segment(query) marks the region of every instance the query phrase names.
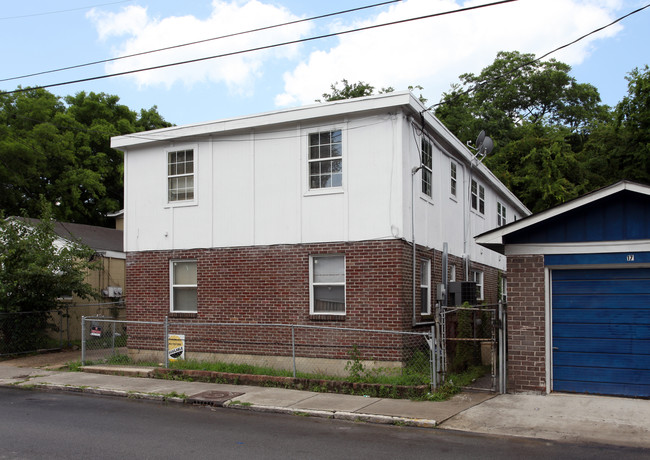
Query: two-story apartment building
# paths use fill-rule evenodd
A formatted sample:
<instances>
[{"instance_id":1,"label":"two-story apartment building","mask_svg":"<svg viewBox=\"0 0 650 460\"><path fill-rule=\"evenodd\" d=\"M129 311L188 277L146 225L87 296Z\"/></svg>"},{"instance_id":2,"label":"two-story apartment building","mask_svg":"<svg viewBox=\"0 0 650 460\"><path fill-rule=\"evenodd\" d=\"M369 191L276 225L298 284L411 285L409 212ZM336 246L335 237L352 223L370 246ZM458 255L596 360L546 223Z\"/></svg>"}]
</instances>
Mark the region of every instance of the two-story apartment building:
<instances>
[{"instance_id":1,"label":"two-story apartment building","mask_svg":"<svg viewBox=\"0 0 650 460\"><path fill-rule=\"evenodd\" d=\"M197 321L335 325L339 327L408 330L430 321L443 279L477 281L480 302L497 302L497 277L506 269L505 256L475 244L472 237L529 214L525 206L409 92L398 92L114 137L111 146L125 153L125 249L127 253L128 317L133 320L162 320L165 316ZM148 341L130 335L131 346L148 348ZM442 273L443 254L449 270L445 278Z\"/></svg>"}]
</instances>

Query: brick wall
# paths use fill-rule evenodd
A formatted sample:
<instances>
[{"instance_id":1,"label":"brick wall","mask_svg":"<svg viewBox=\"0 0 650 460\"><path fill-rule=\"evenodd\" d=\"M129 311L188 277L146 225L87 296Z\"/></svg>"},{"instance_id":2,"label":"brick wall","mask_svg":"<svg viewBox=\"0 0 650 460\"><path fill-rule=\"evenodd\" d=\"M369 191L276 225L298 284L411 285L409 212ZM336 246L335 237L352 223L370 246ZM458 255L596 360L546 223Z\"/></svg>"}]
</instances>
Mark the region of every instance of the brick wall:
<instances>
[{"instance_id":1,"label":"brick wall","mask_svg":"<svg viewBox=\"0 0 650 460\"><path fill-rule=\"evenodd\" d=\"M341 243L332 243L163 251L132 252L127 254L127 303L128 319L134 321L163 321L166 316L182 322L293 324L401 331L412 331L412 247L404 240L387 240ZM346 316L309 315L309 255L344 254L346 259ZM269 353L285 354L286 332L266 327L263 338L242 328L222 331L192 328L194 343L201 343L201 351L210 352L222 351L257 353L260 348ZM198 276L198 310L196 314L170 313L170 260L196 259ZM436 284L441 282L441 252L418 246L416 269L416 321L430 321L434 317L420 315L420 260L431 259L432 277L430 282L432 307L436 298ZM160 342L147 326L131 325L129 332L129 346L136 348L160 348ZM376 352L384 359L399 359L400 345L398 336L385 335L368 339L368 343L379 341ZM347 340L340 335L335 340L322 331L300 332L317 345ZM325 352L317 346L304 352L305 356L325 355L340 358L340 351L332 350ZM488 289L487 284L494 276L488 274L491 269L483 267L486 271L486 292L496 292L496 285ZM462 265L457 265L457 279L462 278ZM457 264L461 259L450 256Z\"/></svg>"},{"instance_id":2,"label":"brick wall","mask_svg":"<svg viewBox=\"0 0 650 460\"><path fill-rule=\"evenodd\" d=\"M509 256L507 261L508 267L508 281L507 285L508 295L507 317L508 363L508 391L515 392L523 392L527 391L542 392L546 391L545 358L545 296L544 259L542 255L525 255L523 256Z\"/></svg>"}]
</instances>

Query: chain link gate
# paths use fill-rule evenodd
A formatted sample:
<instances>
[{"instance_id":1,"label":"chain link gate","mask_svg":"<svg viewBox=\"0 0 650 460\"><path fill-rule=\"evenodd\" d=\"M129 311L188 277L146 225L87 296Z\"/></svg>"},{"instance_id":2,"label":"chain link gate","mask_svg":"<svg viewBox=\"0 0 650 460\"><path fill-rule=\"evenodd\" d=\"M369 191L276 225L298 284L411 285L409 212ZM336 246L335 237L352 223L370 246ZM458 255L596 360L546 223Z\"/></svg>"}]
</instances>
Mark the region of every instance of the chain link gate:
<instances>
[{"instance_id":1,"label":"chain link gate","mask_svg":"<svg viewBox=\"0 0 650 460\"><path fill-rule=\"evenodd\" d=\"M432 328L432 334L433 339L430 345L432 352L432 372L434 376L433 383L434 389L438 385L445 382L450 371L462 364L464 359L471 359L468 355L478 353L481 358L481 363L485 365L489 363L491 371L491 384L490 391L497 392L502 394L506 392L506 305L500 302L496 305L464 306L443 306L436 309L436 324Z\"/></svg>"}]
</instances>

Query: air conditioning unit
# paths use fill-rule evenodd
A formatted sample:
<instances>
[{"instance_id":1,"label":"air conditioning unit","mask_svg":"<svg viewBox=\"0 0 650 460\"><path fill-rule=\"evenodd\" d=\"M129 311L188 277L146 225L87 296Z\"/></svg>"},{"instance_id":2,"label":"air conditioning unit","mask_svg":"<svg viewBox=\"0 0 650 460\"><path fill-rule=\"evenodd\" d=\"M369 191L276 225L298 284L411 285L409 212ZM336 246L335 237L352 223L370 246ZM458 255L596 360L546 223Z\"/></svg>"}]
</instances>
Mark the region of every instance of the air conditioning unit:
<instances>
[{"instance_id":1,"label":"air conditioning unit","mask_svg":"<svg viewBox=\"0 0 650 460\"><path fill-rule=\"evenodd\" d=\"M462 282L449 282L448 287L448 291L447 302L448 306L459 306L466 302L467 302L471 305L477 305L477 287L475 282Z\"/></svg>"},{"instance_id":2,"label":"air conditioning unit","mask_svg":"<svg viewBox=\"0 0 650 460\"><path fill-rule=\"evenodd\" d=\"M102 293L105 297L116 298L121 297L122 295L122 288L120 287L110 286L103 290L102 289Z\"/></svg>"}]
</instances>

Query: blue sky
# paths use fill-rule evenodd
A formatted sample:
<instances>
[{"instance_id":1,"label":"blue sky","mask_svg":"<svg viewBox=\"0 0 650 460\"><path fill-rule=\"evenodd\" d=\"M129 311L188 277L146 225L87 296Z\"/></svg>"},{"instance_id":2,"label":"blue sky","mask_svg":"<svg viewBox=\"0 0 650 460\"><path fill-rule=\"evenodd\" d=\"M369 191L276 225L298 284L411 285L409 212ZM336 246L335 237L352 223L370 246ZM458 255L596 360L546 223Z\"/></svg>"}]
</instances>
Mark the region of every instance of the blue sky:
<instances>
[{"instance_id":1,"label":"blue sky","mask_svg":"<svg viewBox=\"0 0 650 460\"><path fill-rule=\"evenodd\" d=\"M179 125L244 115L312 103L334 82L346 78L352 82L363 80L378 88L391 86L398 90L419 84L431 104L439 101L441 95L463 72L477 73L492 61L499 50L514 50L541 55L650 2L646 0L521 0L507 4L424 20L269 50L136 74L50 88L55 95L64 96L86 90L118 95L122 103L134 110L156 106L166 120ZM0 39L3 44L2 79L115 57L377 3L373 0L319 1L294 0L210 1L133 0L127 1L93 0L25 0L21 2L4 2L0 17ZM7 91L22 86L46 85L272 44L486 3L490 1L405 0L376 8L254 34L119 61L33 77L0 81L0 89ZM625 75L635 67L643 67L650 62L650 8L551 56L572 66L577 81L596 85L604 102L614 106L626 93Z\"/></svg>"}]
</instances>

